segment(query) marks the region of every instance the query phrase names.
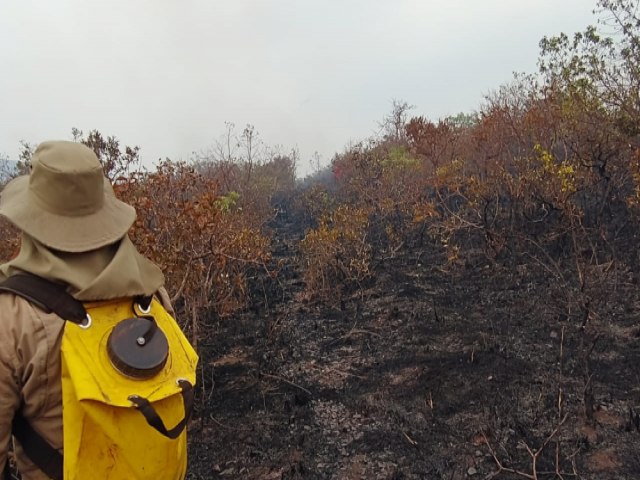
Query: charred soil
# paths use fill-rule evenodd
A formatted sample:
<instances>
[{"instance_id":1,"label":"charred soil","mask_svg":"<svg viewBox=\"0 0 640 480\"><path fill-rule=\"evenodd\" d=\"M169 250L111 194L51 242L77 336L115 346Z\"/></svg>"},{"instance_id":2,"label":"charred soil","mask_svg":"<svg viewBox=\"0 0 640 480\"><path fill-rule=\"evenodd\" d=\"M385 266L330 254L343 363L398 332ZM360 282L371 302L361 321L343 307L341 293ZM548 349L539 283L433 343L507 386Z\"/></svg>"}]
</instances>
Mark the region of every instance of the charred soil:
<instances>
[{"instance_id":1,"label":"charred soil","mask_svg":"<svg viewBox=\"0 0 640 480\"><path fill-rule=\"evenodd\" d=\"M278 279L262 285L261 301L243 314L224 320L212 320L198 346L201 357L199 401L190 429L190 479L404 479L525 478L640 479L640 331L637 278L630 272L616 273L602 289L602 295L586 309L571 308L571 292L549 271L535 262L505 265L480 257L475 261L452 266L436 243L401 250L375 261L375 274L369 283L342 297L323 302L306 297L296 252L298 233L292 224L280 223L273 254L282 263Z\"/></svg>"}]
</instances>

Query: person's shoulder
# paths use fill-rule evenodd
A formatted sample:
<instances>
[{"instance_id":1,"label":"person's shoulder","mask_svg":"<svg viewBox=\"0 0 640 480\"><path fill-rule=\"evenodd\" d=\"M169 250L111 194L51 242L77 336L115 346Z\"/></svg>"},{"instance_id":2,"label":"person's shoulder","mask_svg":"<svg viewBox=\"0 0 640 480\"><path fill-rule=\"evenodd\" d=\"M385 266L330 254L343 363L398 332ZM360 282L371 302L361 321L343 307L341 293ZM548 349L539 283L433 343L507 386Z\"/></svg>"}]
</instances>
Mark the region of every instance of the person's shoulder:
<instances>
[{"instance_id":1,"label":"person's shoulder","mask_svg":"<svg viewBox=\"0 0 640 480\"><path fill-rule=\"evenodd\" d=\"M0 291L0 316L7 314L13 315L15 311L23 309L29 307L32 303L19 295L6 291Z\"/></svg>"},{"instance_id":2,"label":"person's shoulder","mask_svg":"<svg viewBox=\"0 0 640 480\"><path fill-rule=\"evenodd\" d=\"M54 348L57 343L64 328L64 321L53 313L48 313L33 304L28 300L18 295L8 292L0 292L0 351L0 360L4 361L16 362L12 357L17 355L24 359L30 358L45 345L49 348Z\"/></svg>"},{"instance_id":3,"label":"person's shoulder","mask_svg":"<svg viewBox=\"0 0 640 480\"><path fill-rule=\"evenodd\" d=\"M33 314L29 313L32 308L29 302L25 299L19 296L9 292L0 292L0 343L3 351L10 351L8 345L18 343L27 331L25 327L32 322L29 317Z\"/></svg>"},{"instance_id":4,"label":"person's shoulder","mask_svg":"<svg viewBox=\"0 0 640 480\"><path fill-rule=\"evenodd\" d=\"M39 323L42 321L42 317L50 315L38 307L28 300L20 296L10 292L0 291L0 337L4 331L15 330L17 326L22 327L31 324L35 322Z\"/></svg>"}]
</instances>

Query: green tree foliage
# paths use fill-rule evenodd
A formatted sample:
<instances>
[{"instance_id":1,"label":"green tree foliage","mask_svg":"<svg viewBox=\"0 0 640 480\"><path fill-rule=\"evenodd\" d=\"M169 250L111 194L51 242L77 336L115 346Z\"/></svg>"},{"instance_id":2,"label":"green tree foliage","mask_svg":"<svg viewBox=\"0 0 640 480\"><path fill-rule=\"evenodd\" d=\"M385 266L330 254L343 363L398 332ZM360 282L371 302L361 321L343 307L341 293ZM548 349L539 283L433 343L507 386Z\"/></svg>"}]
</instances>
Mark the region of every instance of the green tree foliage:
<instances>
[{"instance_id":1,"label":"green tree foliage","mask_svg":"<svg viewBox=\"0 0 640 480\"><path fill-rule=\"evenodd\" d=\"M550 85L556 83L571 91L579 93L589 102L600 104L615 116L617 126L625 133L632 136L640 134L640 20L639 5L637 0L599 0L596 11L599 15L598 24L589 26L582 32L576 33L571 37L564 33L551 37L545 37L540 41L541 55L539 63L541 72L545 74Z\"/></svg>"}]
</instances>

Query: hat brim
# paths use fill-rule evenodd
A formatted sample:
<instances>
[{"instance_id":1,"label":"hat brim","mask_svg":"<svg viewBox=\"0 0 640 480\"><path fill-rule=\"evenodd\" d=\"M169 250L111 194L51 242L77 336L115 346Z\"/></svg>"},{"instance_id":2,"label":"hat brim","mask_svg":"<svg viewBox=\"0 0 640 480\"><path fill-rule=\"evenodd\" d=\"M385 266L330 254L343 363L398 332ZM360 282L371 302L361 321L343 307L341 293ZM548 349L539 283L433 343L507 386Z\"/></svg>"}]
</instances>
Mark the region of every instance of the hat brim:
<instances>
[{"instance_id":1,"label":"hat brim","mask_svg":"<svg viewBox=\"0 0 640 480\"><path fill-rule=\"evenodd\" d=\"M96 212L88 215L71 217L54 214L39 207L30 200L28 192L30 176L26 175L14 179L7 184L0 195L0 213L21 230L48 247L67 252L82 252L94 250L117 241L125 235L135 220L136 213L134 208L116 198L107 179L104 183L105 196L102 208Z\"/></svg>"}]
</instances>

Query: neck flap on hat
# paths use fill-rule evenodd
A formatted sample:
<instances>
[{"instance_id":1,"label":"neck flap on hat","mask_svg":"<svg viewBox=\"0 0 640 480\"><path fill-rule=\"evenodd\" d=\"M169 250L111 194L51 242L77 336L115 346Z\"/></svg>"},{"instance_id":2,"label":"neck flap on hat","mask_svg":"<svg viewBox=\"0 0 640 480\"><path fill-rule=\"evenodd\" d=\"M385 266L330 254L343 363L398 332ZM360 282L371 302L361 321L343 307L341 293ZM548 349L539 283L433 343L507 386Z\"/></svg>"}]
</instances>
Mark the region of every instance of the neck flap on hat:
<instances>
[{"instance_id":1,"label":"neck flap on hat","mask_svg":"<svg viewBox=\"0 0 640 480\"><path fill-rule=\"evenodd\" d=\"M139 253L127 235L115 243L89 252L71 253L50 249L23 232L20 252L14 259L0 266L0 280L21 272L27 272L44 278L48 280L68 285L68 292L76 299L82 301L93 301L154 294L164 284L164 277L159 267Z\"/></svg>"}]
</instances>

